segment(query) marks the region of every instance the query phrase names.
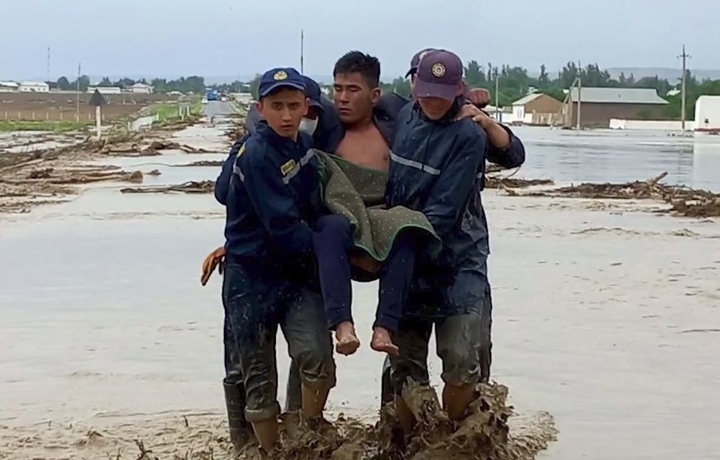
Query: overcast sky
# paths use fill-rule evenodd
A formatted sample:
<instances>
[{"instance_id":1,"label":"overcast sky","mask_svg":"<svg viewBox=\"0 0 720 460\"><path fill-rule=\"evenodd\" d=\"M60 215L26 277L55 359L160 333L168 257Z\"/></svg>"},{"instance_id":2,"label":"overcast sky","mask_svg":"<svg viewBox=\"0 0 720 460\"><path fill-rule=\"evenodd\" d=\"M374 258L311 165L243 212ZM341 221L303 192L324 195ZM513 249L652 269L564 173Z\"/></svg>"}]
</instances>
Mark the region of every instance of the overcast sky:
<instances>
[{"instance_id":1,"label":"overcast sky","mask_svg":"<svg viewBox=\"0 0 720 460\"><path fill-rule=\"evenodd\" d=\"M382 64L383 78L391 78L405 73L412 53L427 46L442 47L455 51L465 60L521 65L535 72L543 62L551 70L558 70L567 61L597 62L604 67L677 67L682 43L686 43L693 68L720 69L720 27L716 26L720 13L720 0L687 0L678 3L665 0L365 0L359 1L333 0L0 0L1 24L0 79L45 78L47 74L47 47L51 48L50 72L53 80L60 75L76 75L79 60L85 73L92 75L185 75L226 76L251 75L274 66L299 66L299 30L305 29L305 72L312 75L330 75L336 58L355 48L378 56Z\"/></svg>"}]
</instances>

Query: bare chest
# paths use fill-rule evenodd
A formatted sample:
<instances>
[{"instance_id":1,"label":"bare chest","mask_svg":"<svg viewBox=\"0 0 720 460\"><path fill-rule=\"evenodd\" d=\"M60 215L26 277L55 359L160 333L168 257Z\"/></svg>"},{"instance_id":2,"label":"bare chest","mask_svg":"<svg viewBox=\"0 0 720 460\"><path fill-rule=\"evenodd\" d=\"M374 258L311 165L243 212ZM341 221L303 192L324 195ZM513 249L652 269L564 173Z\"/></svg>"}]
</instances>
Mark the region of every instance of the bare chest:
<instances>
[{"instance_id":1,"label":"bare chest","mask_svg":"<svg viewBox=\"0 0 720 460\"><path fill-rule=\"evenodd\" d=\"M387 171L389 167L389 157L390 151L384 139L376 127L361 132L347 131L336 152L338 156L357 165L372 169Z\"/></svg>"}]
</instances>

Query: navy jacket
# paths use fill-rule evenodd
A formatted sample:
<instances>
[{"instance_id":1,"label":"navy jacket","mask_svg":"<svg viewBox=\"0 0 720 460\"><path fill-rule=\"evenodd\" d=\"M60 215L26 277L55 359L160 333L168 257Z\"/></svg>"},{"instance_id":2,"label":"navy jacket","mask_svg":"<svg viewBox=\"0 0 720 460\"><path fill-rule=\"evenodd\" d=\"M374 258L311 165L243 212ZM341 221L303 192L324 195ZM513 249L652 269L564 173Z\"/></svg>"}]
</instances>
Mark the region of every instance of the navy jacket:
<instances>
[{"instance_id":1,"label":"navy jacket","mask_svg":"<svg viewBox=\"0 0 720 460\"><path fill-rule=\"evenodd\" d=\"M296 142L279 136L263 123L238 151L226 200L225 248L228 260L232 262L266 265L268 261L301 259L312 256L312 231L310 225L321 213L320 187L318 171L319 161L311 150L310 137L302 133Z\"/></svg>"},{"instance_id":2,"label":"navy jacket","mask_svg":"<svg viewBox=\"0 0 720 460\"><path fill-rule=\"evenodd\" d=\"M522 143L507 126L500 124L508 133L510 137L510 145L502 149L496 147L489 142L487 143L486 160L507 169L518 167L524 163L525 159L525 149ZM391 117L393 123L401 109L411 101L395 93L387 93L382 95L376 106L376 110Z\"/></svg>"},{"instance_id":3,"label":"navy jacket","mask_svg":"<svg viewBox=\"0 0 720 460\"><path fill-rule=\"evenodd\" d=\"M443 248L439 256L431 262L432 281L427 289L441 288L446 295L441 310L409 313L426 316L437 314L441 316L469 311L481 305L485 298L488 286L486 271L486 261L488 253L487 228L480 200L481 179L484 173L488 140L485 131L471 120L452 121L460 106L460 100L443 120L435 121L427 119L416 104L409 104L399 113L385 198L388 207L404 206L424 213L443 242ZM418 275L422 282L422 269Z\"/></svg>"}]
</instances>

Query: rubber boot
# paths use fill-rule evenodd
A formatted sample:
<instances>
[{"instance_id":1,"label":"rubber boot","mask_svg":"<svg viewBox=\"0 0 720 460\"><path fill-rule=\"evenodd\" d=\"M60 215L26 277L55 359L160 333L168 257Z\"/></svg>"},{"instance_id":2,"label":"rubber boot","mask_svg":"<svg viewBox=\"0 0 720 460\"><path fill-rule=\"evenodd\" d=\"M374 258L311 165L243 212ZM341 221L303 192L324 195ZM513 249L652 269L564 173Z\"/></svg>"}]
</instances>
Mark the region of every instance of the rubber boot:
<instances>
[{"instance_id":1,"label":"rubber boot","mask_svg":"<svg viewBox=\"0 0 720 460\"><path fill-rule=\"evenodd\" d=\"M272 453L278 439L278 421L277 417L272 417L274 418L253 423L252 426L256 438L262 449L268 454Z\"/></svg>"},{"instance_id":2,"label":"rubber boot","mask_svg":"<svg viewBox=\"0 0 720 460\"><path fill-rule=\"evenodd\" d=\"M475 398L474 385L456 386L452 386L446 384L443 389L443 407L447 412L450 419L454 421L462 420L465 417L467 409L470 404Z\"/></svg>"},{"instance_id":3,"label":"rubber boot","mask_svg":"<svg viewBox=\"0 0 720 460\"><path fill-rule=\"evenodd\" d=\"M327 401L330 389L330 385L320 384L313 388L309 388L304 385L301 386L302 406L302 411L305 416L311 419L319 418L323 416L323 412Z\"/></svg>"},{"instance_id":4,"label":"rubber boot","mask_svg":"<svg viewBox=\"0 0 720 460\"><path fill-rule=\"evenodd\" d=\"M231 443L238 449L246 445L252 438L252 426L246 421L244 413L245 407L245 398L244 389L241 385L231 384L224 381L223 383L228 417L228 421Z\"/></svg>"}]
</instances>

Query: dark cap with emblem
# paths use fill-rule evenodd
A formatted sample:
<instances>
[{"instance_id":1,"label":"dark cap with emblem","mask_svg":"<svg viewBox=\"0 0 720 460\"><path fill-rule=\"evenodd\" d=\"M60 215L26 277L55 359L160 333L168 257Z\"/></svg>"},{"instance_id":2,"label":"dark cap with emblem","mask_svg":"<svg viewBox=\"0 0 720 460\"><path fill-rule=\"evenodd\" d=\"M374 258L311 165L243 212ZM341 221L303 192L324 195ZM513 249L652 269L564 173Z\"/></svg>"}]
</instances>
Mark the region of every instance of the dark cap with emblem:
<instances>
[{"instance_id":1,"label":"dark cap with emblem","mask_svg":"<svg viewBox=\"0 0 720 460\"><path fill-rule=\"evenodd\" d=\"M413 94L415 98L430 97L435 97L451 101L463 94L463 64L460 58L454 53L444 50L433 50L425 54L420 61L417 69L415 83L413 87Z\"/></svg>"},{"instance_id":2,"label":"dark cap with emblem","mask_svg":"<svg viewBox=\"0 0 720 460\"><path fill-rule=\"evenodd\" d=\"M276 90L280 88L286 88L298 90L305 92L306 90L305 82L302 75L295 69L289 67L287 68L275 68L268 71L263 74L260 81L258 93L260 98L264 97Z\"/></svg>"},{"instance_id":3,"label":"dark cap with emblem","mask_svg":"<svg viewBox=\"0 0 720 460\"><path fill-rule=\"evenodd\" d=\"M302 77L306 88L305 93L309 100L309 104L311 107L315 107L322 111L324 111L322 104L322 92L320 87L316 81L309 77L303 75Z\"/></svg>"},{"instance_id":4,"label":"dark cap with emblem","mask_svg":"<svg viewBox=\"0 0 720 460\"><path fill-rule=\"evenodd\" d=\"M416 73L419 63L422 57L430 51L434 51L434 48L427 48L417 52L412 58L410 64L410 68L407 72L405 76L406 78Z\"/></svg>"}]
</instances>

